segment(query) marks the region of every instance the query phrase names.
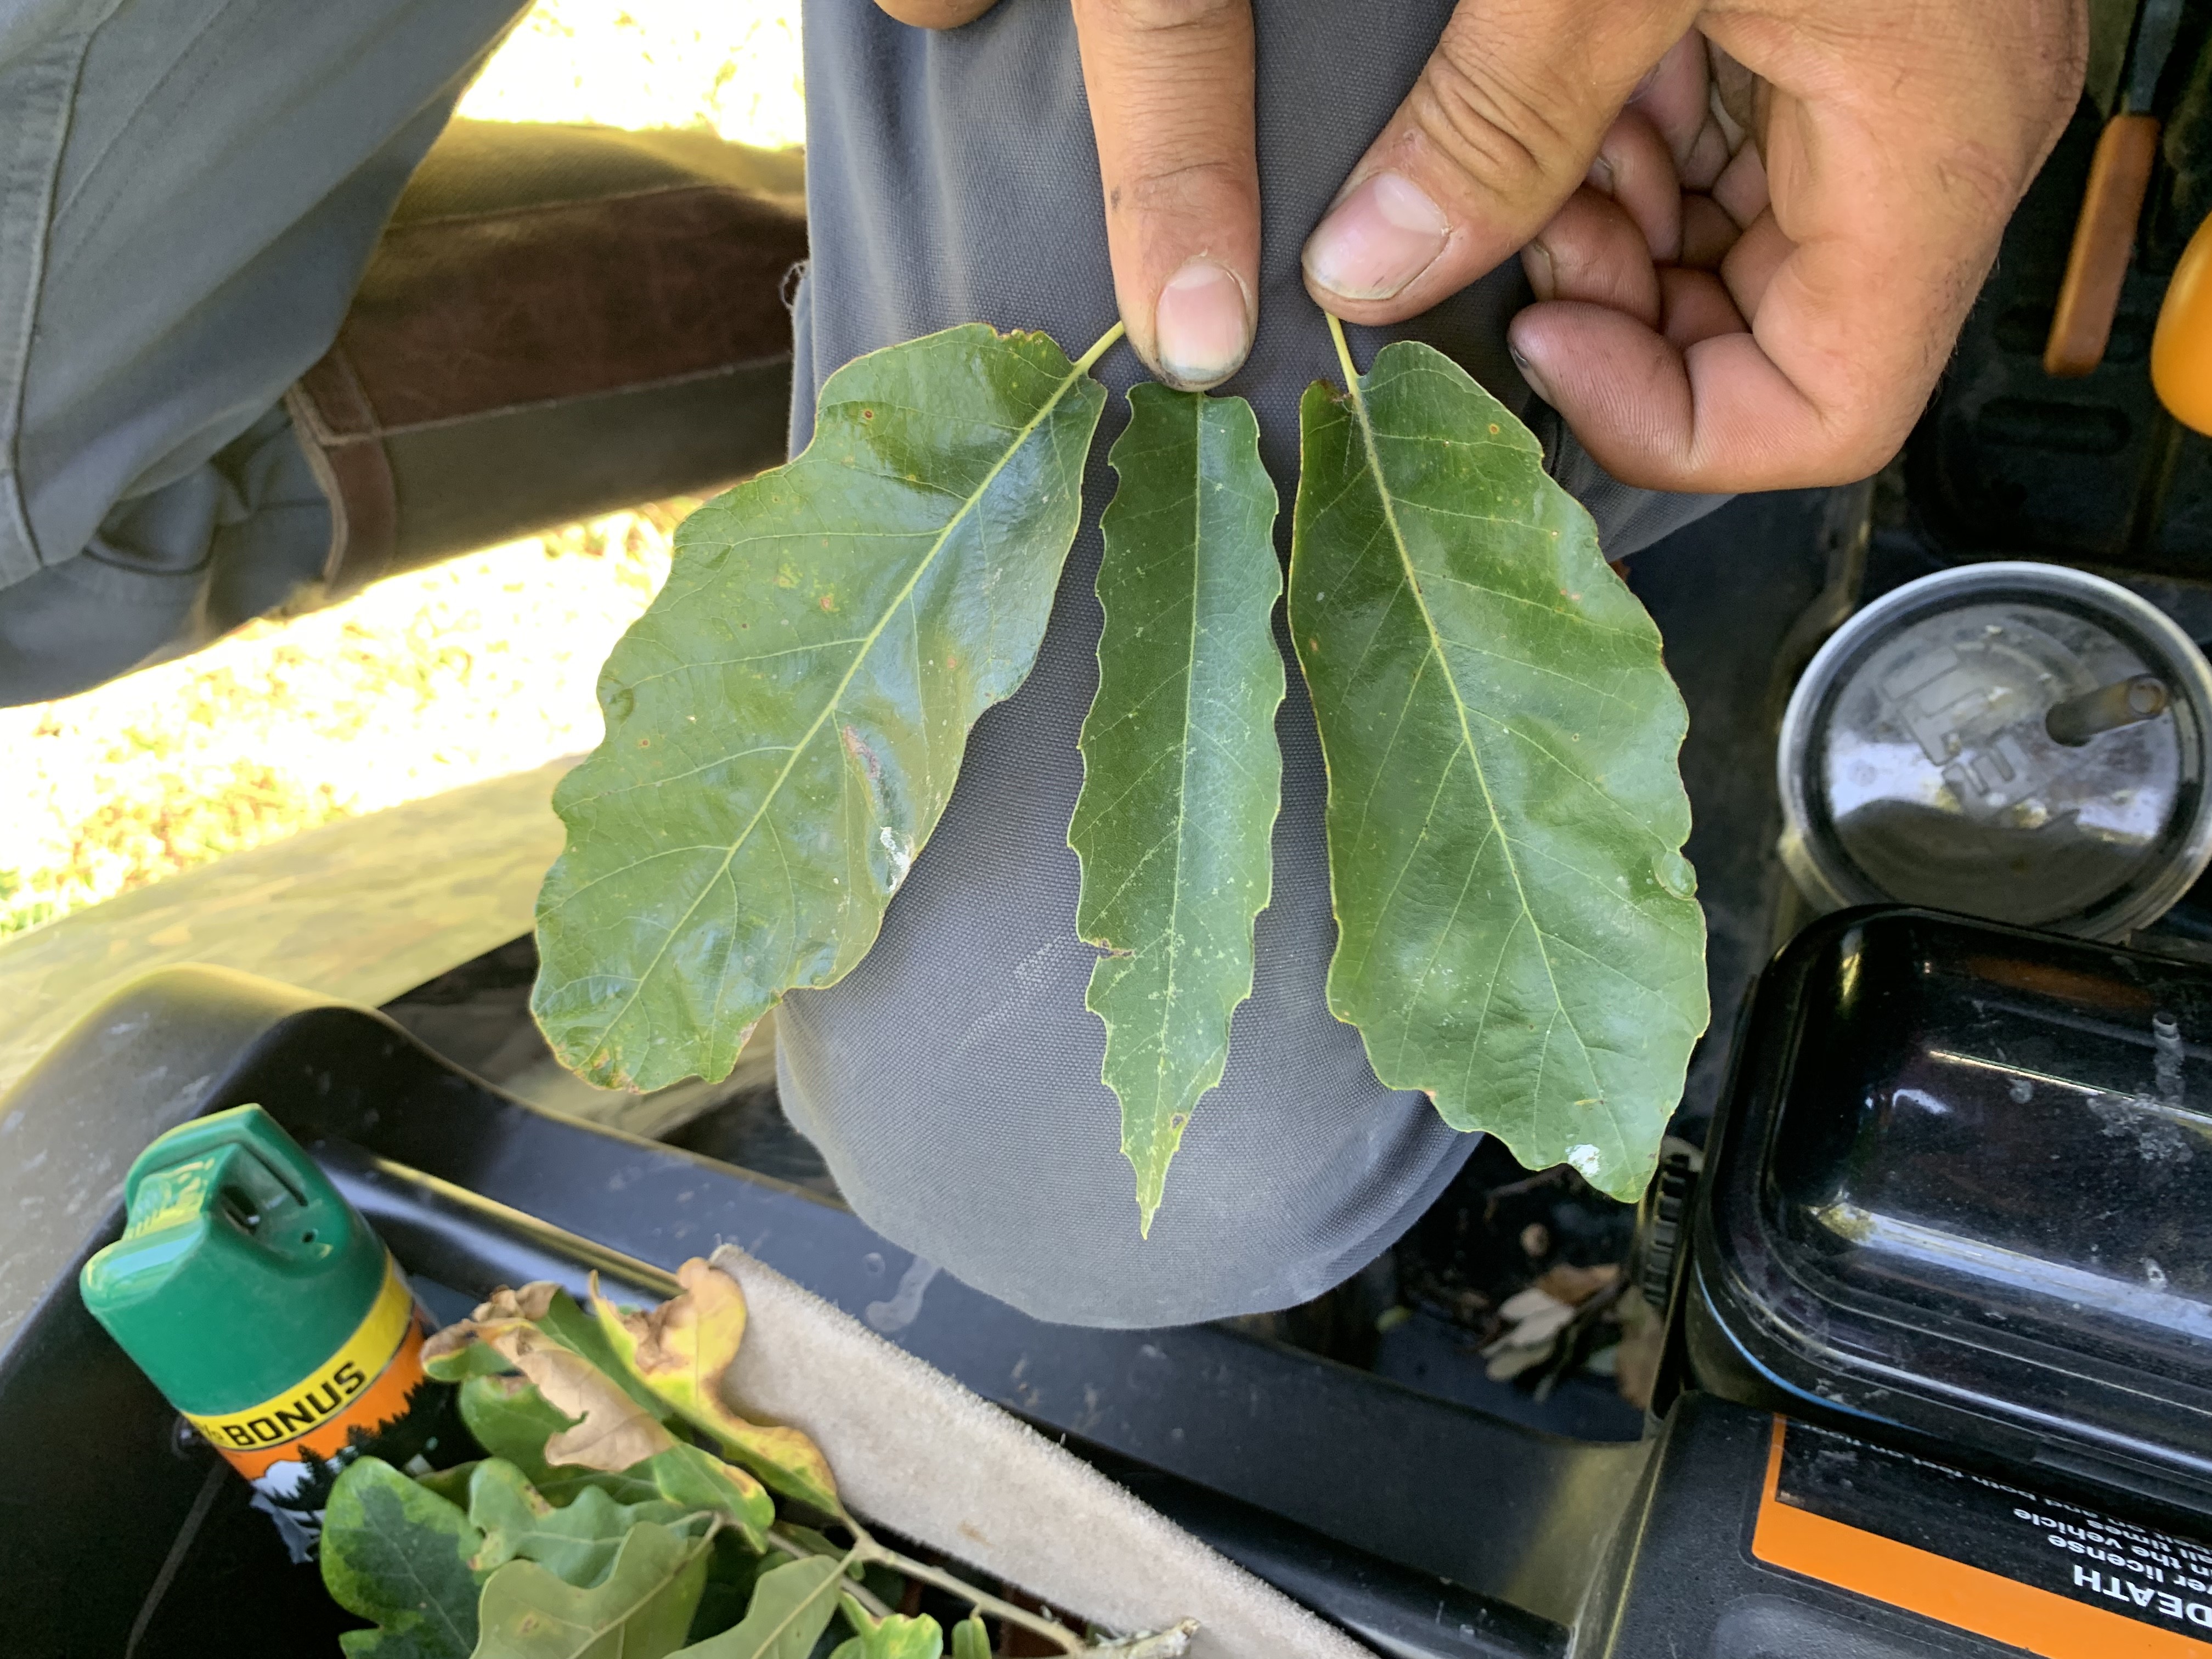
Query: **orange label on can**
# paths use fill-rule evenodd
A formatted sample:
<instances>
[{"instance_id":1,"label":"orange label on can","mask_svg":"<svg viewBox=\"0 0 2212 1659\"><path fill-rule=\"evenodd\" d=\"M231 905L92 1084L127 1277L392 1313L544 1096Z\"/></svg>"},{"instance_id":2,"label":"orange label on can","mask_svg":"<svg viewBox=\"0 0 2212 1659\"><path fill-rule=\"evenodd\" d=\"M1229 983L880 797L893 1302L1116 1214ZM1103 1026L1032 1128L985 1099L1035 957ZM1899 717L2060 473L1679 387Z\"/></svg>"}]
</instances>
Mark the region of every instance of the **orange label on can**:
<instances>
[{"instance_id":1,"label":"orange label on can","mask_svg":"<svg viewBox=\"0 0 2212 1659\"><path fill-rule=\"evenodd\" d=\"M421 1357L425 1335L410 1291L394 1261L387 1255L386 1278L377 1299L356 1331L330 1358L291 1389L246 1410L209 1416L186 1414L197 1431L246 1477L257 1480L279 1462L304 1462L307 1453L327 1462L344 1449L357 1434L371 1436L406 1414L411 1395L426 1380Z\"/></svg>"}]
</instances>

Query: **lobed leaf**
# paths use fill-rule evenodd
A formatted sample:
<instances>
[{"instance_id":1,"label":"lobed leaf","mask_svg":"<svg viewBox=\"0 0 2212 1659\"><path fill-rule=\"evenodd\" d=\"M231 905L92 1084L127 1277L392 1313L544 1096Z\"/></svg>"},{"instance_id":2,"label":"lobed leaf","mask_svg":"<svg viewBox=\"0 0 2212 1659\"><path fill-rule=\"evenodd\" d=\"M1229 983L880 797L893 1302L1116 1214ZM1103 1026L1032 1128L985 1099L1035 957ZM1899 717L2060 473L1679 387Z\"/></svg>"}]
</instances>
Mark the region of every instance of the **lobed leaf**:
<instances>
[{"instance_id":1,"label":"lobed leaf","mask_svg":"<svg viewBox=\"0 0 2212 1659\"><path fill-rule=\"evenodd\" d=\"M1271 830L1279 805L1281 763L1272 722L1285 694L1285 672L1270 622L1283 580L1270 536L1278 500L1258 453L1258 425L1248 404L1142 384L1130 392L1131 422L1109 453L1120 485L1102 520L1104 550L1097 585L1105 623L1097 649L1100 680L1080 738L1085 776L1066 837L1081 864L1078 934L1108 952L1094 964L1085 1000L1108 1030L1101 1078L1121 1104L1122 1149L1134 1172L1141 1231L1146 1235L1162 1200L1167 1170L1198 1101L1224 1075L1233 1012L1252 990L1254 920L1271 893Z\"/></svg>"},{"instance_id":2,"label":"lobed leaf","mask_svg":"<svg viewBox=\"0 0 2212 1659\"><path fill-rule=\"evenodd\" d=\"M1632 1200L1646 1183L1693 1043L1707 1023L1703 923L1683 847L1691 818L1676 765L1687 715L1662 664L1656 626L1605 562L1589 515L1545 474L1536 441L1464 371L1425 344L1386 345L1364 377L1345 358L1346 393L1317 384L1305 393L1290 592L1291 623L1316 708L1328 774L1328 837L1339 941L1328 981L1332 1012L1358 1026L1376 1077L1391 1087L1425 1091L1453 1127L1497 1133L1529 1168L1570 1162L1601 1189Z\"/></svg>"},{"instance_id":3,"label":"lobed leaf","mask_svg":"<svg viewBox=\"0 0 2212 1659\"><path fill-rule=\"evenodd\" d=\"M435 1495L465 1510L469 1499L469 1486L475 1474L485 1460L479 1459L463 1462L446 1468L427 1470L411 1476L417 1484Z\"/></svg>"},{"instance_id":4,"label":"lobed leaf","mask_svg":"<svg viewBox=\"0 0 2212 1659\"><path fill-rule=\"evenodd\" d=\"M644 1502L663 1495L651 1474L605 1473L576 1466L556 1467L544 1457L547 1443L572 1425L572 1419L547 1403L534 1385L519 1375L472 1377L460 1386L458 1405L464 1424L486 1452L514 1464L544 1498L558 1505L570 1501L583 1490L602 1490L620 1503Z\"/></svg>"},{"instance_id":5,"label":"lobed leaf","mask_svg":"<svg viewBox=\"0 0 2212 1659\"><path fill-rule=\"evenodd\" d=\"M700 1447L680 1443L638 1467L635 1473L649 1476L664 1498L689 1510L712 1511L741 1531L756 1552L765 1547L761 1534L775 1522L774 1505L766 1490L745 1471L731 1466Z\"/></svg>"},{"instance_id":6,"label":"lobed leaf","mask_svg":"<svg viewBox=\"0 0 2212 1659\"><path fill-rule=\"evenodd\" d=\"M496 1458L480 1464L471 1481L469 1521L483 1534L483 1543L470 1564L477 1574L487 1574L514 1559L535 1561L564 1582L585 1589L601 1581L631 1528L642 1521L669 1524L683 1521L691 1512L677 1503L660 1498L624 1505L599 1489L585 1488L566 1506L556 1507L535 1490L515 1465Z\"/></svg>"},{"instance_id":7,"label":"lobed leaf","mask_svg":"<svg viewBox=\"0 0 2212 1659\"><path fill-rule=\"evenodd\" d=\"M637 1404L665 1420L674 1413L627 1370L594 1316L586 1312L565 1290L549 1281L532 1281L517 1290L501 1285L465 1320L454 1322L434 1333L423 1348L425 1371L441 1380L460 1382L473 1376L514 1373L515 1365L498 1347L499 1333L517 1323L534 1325L542 1335L581 1356L629 1394Z\"/></svg>"},{"instance_id":8,"label":"lobed leaf","mask_svg":"<svg viewBox=\"0 0 2212 1659\"><path fill-rule=\"evenodd\" d=\"M537 1389L549 1406L577 1421L546 1442L544 1455L549 1465L573 1464L611 1473L624 1472L678 1444L653 1413L636 1401L623 1386L576 1352L546 1338L532 1325L519 1324L500 1329L494 1343Z\"/></svg>"},{"instance_id":9,"label":"lobed leaf","mask_svg":"<svg viewBox=\"0 0 2212 1659\"><path fill-rule=\"evenodd\" d=\"M481 1638L473 1659L664 1659L682 1646L707 1573L708 1541L648 1522L634 1525L621 1542L604 1579L586 1589L569 1584L533 1560L513 1559L493 1572L483 1584L479 1611Z\"/></svg>"},{"instance_id":10,"label":"lobed leaf","mask_svg":"<svg viewBox=\"0 0 2212 1659\"><path fill-rule=\"evenodd\" d=\"M683 1650L678 1659L807 1659L837 1607L843 1565L837 1558L816 1556L791 1562L759 1576L744 1619L730 1629Z\"/></svg>"},{"instance_id":11,"label":"lobed leaf","mask_svg":"<svg viewBox=\"0 0 2212 1659\"><path fill-rule=\"evenodd\" d=\"M532 1009L562 1063L604 1085L651 1090L692 1075L723 1079L757 1018L791 987L832 984L857 963L944 809L974 720L1018 687L1031 668L1079 520L1084 461L1104 400L1104 390L1047 337L969 325L860 357L832 374L820 394L814 438L799 458L728 491L684 522L667 584L611 654L600 679L605 740L555 793L568 838L538 903L540 973Z\"/></svg>"},{"instance_id":12,"label":"lobed leaf","mask_svg":"<svg viewBox=\"0 0 2212 1659\"><path fill-rule=\"evenodd\" d=\"M345 1632L339 1640L349 1659L468 1659L478 1643L477 1583L468 1562L482 1545L481 1535L459 1509L374 1456L357 1457L337 1476L326 1506L319 1551L321 1578L332 1598L349 1611L374 1622L377 1629Z\"/></svg>"},{"instance_id":13,"label":"lobed leaf","mask_svg":"<svg viewBox=\"0 0 2212 1659\"><path fill-rule=\"evenodd\" d=\"M595 1312L612 1352L658 1399L716 1439L731 1455L777 1490L833 1514L840 1509L834 1478L818 1447L798 1428L755 1424L732 1412L721 1398L724 1378L741 1345L746 1320L743 1293L734 1279L702 1259L693 1257L678 1270L680 1294L648 1311L619 1310L599 1294L595 1276L591 1291Z\"/></svg>"}]
</instances>

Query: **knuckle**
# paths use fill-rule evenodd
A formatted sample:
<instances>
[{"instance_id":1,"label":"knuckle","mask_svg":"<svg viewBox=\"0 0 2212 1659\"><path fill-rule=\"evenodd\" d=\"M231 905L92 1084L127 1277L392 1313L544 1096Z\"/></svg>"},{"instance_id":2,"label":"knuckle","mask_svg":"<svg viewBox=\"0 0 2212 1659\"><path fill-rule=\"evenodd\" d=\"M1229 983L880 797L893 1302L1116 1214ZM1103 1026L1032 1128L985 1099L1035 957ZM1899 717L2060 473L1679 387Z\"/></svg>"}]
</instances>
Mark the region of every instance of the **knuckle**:
<instances>
[{"instance_id":1,"label":"knuckle","mask_svg":"<svg viewBox=\"0 0 2212 1659\"><path fill-rule=\"evenodd\" d=\"M1087 6L1102 22L1130 33L1158 33L1189 29L1206 29L1238 20L1241 15L1249 14L1249 0L1085 0Z\"/></svg>"},{"instance_id":2,"label":"knuckle","mask_svg":"<svg viewBox=\"0 0 2212 1659\"><path fill-rule=\"evenodd\" d=\"M1408 113L1426 139L1480 189L1494 197L1515 199L1556 188L1580 174L1583 165L1569 127L1561 118L1575 107L1574 96L1455 51L1444 50L1431 59L1408 100Z\"/></svg>"},{"instance_id":3,"label":"knuckle","mask_svg":"<svg viewBox=\"0 0 2212 1659\"><path fill-rule=\"evenodd\" d=\"M1116 210L1152 216L1199 207L1211 208L1231 197L1241 198L1250 195L1249 169L1236 161L1218 159L1181 162L1148 168L1140 166L1117 181L1113 195Z\"/></svg>"}]
</instances>

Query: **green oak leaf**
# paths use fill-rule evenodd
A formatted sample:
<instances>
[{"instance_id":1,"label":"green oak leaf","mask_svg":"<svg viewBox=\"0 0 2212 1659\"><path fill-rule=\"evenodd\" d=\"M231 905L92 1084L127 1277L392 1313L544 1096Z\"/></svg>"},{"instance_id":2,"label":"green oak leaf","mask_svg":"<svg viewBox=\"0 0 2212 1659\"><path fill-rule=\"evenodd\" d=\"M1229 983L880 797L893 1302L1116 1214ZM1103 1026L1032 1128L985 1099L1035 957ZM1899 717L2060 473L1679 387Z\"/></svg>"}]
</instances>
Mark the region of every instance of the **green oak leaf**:
<instances>
[{"instance_id":1,"label":"green oak leaf","mask_svg":"<svg viewBox=\"0 0 2212 1659\"><path fill-rule=\"evenodd\" d=\"M426 1471L413 1477L418 1484L439 1497L465 1510L468 1502L469 1484L484 1460L474 1460L444 1468Z\"/></svg>"},{"instance_id":2,"label":"green oak leaf","mask_svg":"<svg viewBox=\"0 0 2212 1659\"><path fill-rule=\"evenodd\" d=\"M1316 708L1328 775L1328 839L1339 941L1328 980L1331 1011L1359 1028L1374 1072L1387 1086L1425 1091L1454 1127L1497 1133L1527 1167L1570 1163L1600 1189L1632 1200L1647 1182L1693 1044L1708 1020L1702 919L1683 847L1691 820L1676 763L1687 714L1662 665L1657 628L1603 558L1591 520L1544 471L1538 442L1462 369L1425 344L1394 343L1359 377L1336 329L1348 392L1316 384L1305 393L1290 587L1290 619Z\"/></svg>"},{"instance_id":3,"label":"green oak leaf","mask_svg":"<svg viewBox=\"0 0 2212 1659\"><path fill-rule=\"evenodd\" d=\"M321 1577L331 1597L347 1610L374 1622L378 1629L345 1632L339 1642L349 1659L467 1659L477 1646L478 1589L468 1561L481 1546L482 1537L461 1510L378 1459L363 1455L348 1465L334 1483L325 1510L319 1553Z\"/></svg>"},{"instance_id":4,"label":"green oak leaf","mask_svg":"<svg viewBox=\"0 0 2212 1659\"><path fill-rule=\"evenodd\" d=\"M748 1474L696 1446L681 1443L638 1465L632 1473L650 1477L663 1497L687 1510L714 1512L740 1531L754 1549L763 1547L762 1534L775 1521L773 1501L765 1489Z\"/></svg>"},{"instance_id":5,"label":"green oak leaf","mask_svg":"<svg viewBox=\"0 0 2212 1659\"><path fill-rule=\"evenodd\" d=\"M604 1578L586 1589L566 1582L534 1560L515 1559L497 1568L484 1583L478 1612L482 1635L473 1659L664 1659L683 1645L707 1573L708 1540L652 1522L641 1522L623 1538Z\"/></svg>"},{"instance_id":6,"label":"green oak leaf","mask_svg":"<svg viewBox=\"0 0 2212 1659\"><path fill-rule=\"evenodd\" d=\"M565 1507L556 1507L538 1492L514 1464L496 1458L480 1464L471 1481L469 1520L483 1534L483 1543L471 1564L477 1573L486 1574L517 1558L535 1561L565 1582L585 1589L600 1581L631 1528L641 1521L669 1524L682 1521L693 1511L664 1498L623 1505L598 1488L581 1489Z\"/></svg>"},{"instance_id":7,"label":"green oak leaf","mask_svg":"<svg viewBox=\"0 0 2212 1659\"><path fill-rule=\"evenodd\" d=\"M829 1659L942 1659L945 1650L942 1630L934 1619L927 1615L907 1616L890 1613L878 1621L860 1603L848 1596L842 1604L847 1621L859 1633L834 1649Z\"/></svg>"},{"instance_id":8,"label":"green oak leaf","mask_svg":"<svg viewBox=\"0 0 2212 1659\"><path fill-rule=\"evenodd\" d=\"M753 1024L792 987L833 984L860 961L949 797L971 724L1028 677L1079 520L1084 463L1106 395L1087 371L1118 331L1073 365L1047 336L967 325L855 359L823 386L813 441L790 464L737 486L685 520L666 585L611 654L600 679L605 740L554 795L568 838L540 894L535 1015L560 1060L601 1085L652 1090L694 1074L714 1081L728 1074Z\"/></svg>"},{"instance_id":9,"label":"green oak leaf","mask_svg":"<svg viewBox=\"0 0 2212 1659\"><path fill-rule=\"evenodd\" d=\"M472 1342L450 1352L434 1352L424 1358L425 1372L435 1381L457 1383L475 1376L513 1374L514 1367L487 1343Z\"/></svg>"},{"instance_id":10,"label":"green oak leaf","mask_svg":"<svg viewBox=\"0 0 2212 1659\"><path fill-rule=\"evenodd\" d=\"M745 1617L734 1626L683 1650L678 1659L807 1659L836 1609L843 1568L839 1558L817 1556L792 1561L759 1576Z\"/></svg>"},{"instance_id":11,"label":"green oak leaf","mask_svg":"<svg viewBox=\"0 0 2212 1659\"><path fill-rule=\"evenodd\" d=\"M544 1456L547 1440L573 1425L574 1421L544 1401L535 1385L518 1375L471 1376L460 1385L457 1404L465 1425L487 1453L514 1464L540 1494L556 1505L566 1504L584 1490L600 1490L621 1504L645 1502L664 1496L651 1472L610 1474L573 1465L550 1466Z\"/></svg>"},{"instance_id":12,"label":"green oak leaf","mask_svg":"<svg viewBox=\"0 0 2212 1659\"><path fill-rule=\"evenodd\" d=\"M992 1659L988 1628L980 1615L972 1614L956 1625L951 1633L951 1659Z\"/></svg>"},{"instance_id":13,"label":"green oak leaf","mask_svg":"<svg viewBox=\"0 0 2212 1659\"><path fill-rule=\"evenodd\" d=\"M1163 1197L1166 1172L1196 1103L1224 1072L1233 1012L1252 990L1254 919L1271 894L1271 830L1279 805L1281 763L1272 723L1285 691L1285 671L1270 620L1283 580L1270 536L1278 500L1258 453L1258 425L1248 404L1143 384L1130 392L1131 423L1109 453L1120 485L1102 520L1100 681L1080 738L1085 775L1067 837L1081 864L1078 934L1109 952L1094 964L1085 1002L1108 1029L1102 1077L1121 1104L1123 1152L1134 1170L1141 1231L1147 1235Z\"/></svg>"},{"instance_id":14,"label":"green oak leaf","mask_svg":"<svg viewBox=\"0 0 2212 1659\"><path fill-rule=\"evenodd\" d=\"M750 1604L754 1587L761 1575L782 1564L787 1558L781 1553L762 1554L736 1532L726 1527L714 1535L707 1580L688 1635L694 1644L738 1623Z\"/></svg>"}]
</instances>

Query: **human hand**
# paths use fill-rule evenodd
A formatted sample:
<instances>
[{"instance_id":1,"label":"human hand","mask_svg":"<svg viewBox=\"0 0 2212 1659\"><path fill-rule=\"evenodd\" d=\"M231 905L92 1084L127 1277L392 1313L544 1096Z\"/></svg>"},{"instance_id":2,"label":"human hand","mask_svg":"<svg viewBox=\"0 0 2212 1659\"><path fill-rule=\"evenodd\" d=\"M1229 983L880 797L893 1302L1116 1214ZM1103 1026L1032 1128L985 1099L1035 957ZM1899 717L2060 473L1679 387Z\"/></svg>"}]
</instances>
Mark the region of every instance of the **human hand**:
<instances>
[{"instance_id":1,"label":"human hand","mask_svg":"<svg viewBox=\"0 0 2212 1659\"><path fill-rule=\"evenodd\" d=\"M1838 483L1867 475L1893 454L1923 407L1996 252L2004 224L2075 106L2087 51L2083 0L1863 0L1843 8L1815 0L1462 0L1417 85L1353 170L1304 251L1308 289L1323 307L1352 322L1387 325L1425 312L1519 250L1539 301L1514 319L1510 343L1530 383L1614 477L1644 488L1713 492ZM1191 388L1218 384L1243 363L1255 319L1259 229L1250 0L1072 0L1101 162L1117 297L1133 346L1163 380ZM904 21L946 27L979 16L993 0L878 0Z\"/></svg>"}]
</instances>

